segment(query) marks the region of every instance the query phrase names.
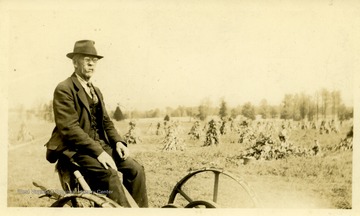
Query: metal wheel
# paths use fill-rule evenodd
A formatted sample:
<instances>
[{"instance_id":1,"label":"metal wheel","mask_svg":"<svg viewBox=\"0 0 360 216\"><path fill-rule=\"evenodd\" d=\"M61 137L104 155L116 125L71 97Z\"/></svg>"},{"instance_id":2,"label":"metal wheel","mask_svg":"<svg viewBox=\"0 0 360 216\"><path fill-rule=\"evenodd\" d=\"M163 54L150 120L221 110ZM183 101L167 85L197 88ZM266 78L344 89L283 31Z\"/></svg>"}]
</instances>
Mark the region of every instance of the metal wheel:
<instances>
[{"instance_id":1,"label":"metal wheel","mask_svg":"<svg viewBox=\"0 0 360 216\"><path fill-rule=\"evenodd\" d=\"M189 173L178 182L173 189L169 197L168 204L192 208L198 206L210 207L209 201L203 201L206 200L211 200L215 207L228 208L250 208L259 207L259 203L254 193L244 180L220 169L214 168L204 168L198 170L192 171Z\"/></svg>"},{"instance_id":2,"label":"metal wheel","mask_svg":"<svg viewBox=\"0 0 360 216\"><path fill-rule=\"evenodd\" d=\"M179 208L179 207L173 204L168 204L161 207L162 208Z\"/></svg>"},{"instance_id":3,"label":"metal wheel","mask_svg":"<svg viewBox=\"0 0 360 216\"><path fill-rule=\"evenodd\" d=\"M91 207L110 208L117 208L121 207L119 204L107 197L106 196L94 193L84 193L80 194L67 194L52 204L51 207L78 207L87 208Z\"/></svg>"},{"instance_id":4,"label":"metal wheel","mask_svg":"<svg viewBox=\"0 0 360 216\"><path fill-rule=\"evenodd\" d=\"M200 207L207 208L219 208L219 206L215 203L211 201L197 200L198 201L193 201L189 203L184 207L187 208L202 208Z\"/></svg>"}]
</instances>

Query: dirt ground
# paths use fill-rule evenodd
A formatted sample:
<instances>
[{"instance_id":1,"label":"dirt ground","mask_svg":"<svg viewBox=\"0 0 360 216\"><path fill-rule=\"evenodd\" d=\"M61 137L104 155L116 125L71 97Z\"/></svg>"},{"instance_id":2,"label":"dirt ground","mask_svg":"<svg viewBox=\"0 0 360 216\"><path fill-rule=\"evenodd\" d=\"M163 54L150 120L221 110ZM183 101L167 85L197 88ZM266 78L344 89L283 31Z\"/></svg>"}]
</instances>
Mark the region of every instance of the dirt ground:
<instances>
[{"instance_id":1,"label":"dirt ground","mask_svg":"<svg viewBox=\"0 0 360 216\"><path fill-rule=\"evenodd\" d=\"M194 143L190 143L185 151L175 152L161 152L161 138L154 136L147 137L144 143L129 146L133 156L144 165L147 175L149 202L150 207L157 208L161 207L167 203L170 194L177 181L187 174L190 168L199 168L213 166L223 168L233 174L242 178L250 187L258 199L261 208L292 209L331 209L338 208L334 202L334 196L340 193L339 199L347 200L351 193L345 191L343 185L351 185L351 172L350 175L350 183L338 182L338 179L344 179L343 173L336 173L330 176L332 179L327 180L320 177L299 178L283 175L263 173L265 169L279 166L279 163L269 166L267 161L255 161L245 166L230 166L226 161L226 156L218 149L205 149ZM22 143L9 144L8 159L8 192L7 207L49 207L53 201L46 198L38 199L42 192L31 183L36 181L53 190L61 190L59 180L53 164L48 163L45 159L45 149L44 145L50 135L54 123L42 123L35 128L34 134L38 134L35 140ZM224 187L229 194L225 203L230 203L233 195L241 197L246 196L232 187ZM351 152L339 155L350 162L341 165L351 170ZM284 163L295 163L295 166L308 166L302 162L284 161ZM234 154L230 148L226 150L226 154ZM198 188L200 193L200 189L208 187L202 184ZM121 123L123 128L126 127L126 123ZM326 161L332 161L337 158L331 158ZM347 161L340 158L339 161ZM345 176L345 180L349 178L349 176ZM14 126L13 131L17 130Z\"/></svg>"},{"instance_id":2,"label":"dirt ground","mask_svg":"<svg viewBox=\"0 0 360 216\"><path fill-rule=\"evenodd\" d=\"M47 162L44 158L44 147L36 143L9 151L8 190L8 206L16 207L31 207L48 206L53 202L47 198L37 199L41 193L38 188L32 185L33 181L41 183L50 189L61 190L57 175L54 171L54 165ZM296 179L292 180L284 179L284 177L248 175L242 177L255 193L262 208L334 208L329 201L317 194L313 194L313 189L316 185L304 185ZM177 180L180 180L186 172L182 172L174 170L175 175L171 178L167 175L159 171L156 175L153 170L149 170L148 174L149 200L153 207L160 207L166 203L171 191ZM166 188L159 190L158 181L169 181ZM142 147L138 145L129 147L136 153Z\"/></svg>"}]
</instances>

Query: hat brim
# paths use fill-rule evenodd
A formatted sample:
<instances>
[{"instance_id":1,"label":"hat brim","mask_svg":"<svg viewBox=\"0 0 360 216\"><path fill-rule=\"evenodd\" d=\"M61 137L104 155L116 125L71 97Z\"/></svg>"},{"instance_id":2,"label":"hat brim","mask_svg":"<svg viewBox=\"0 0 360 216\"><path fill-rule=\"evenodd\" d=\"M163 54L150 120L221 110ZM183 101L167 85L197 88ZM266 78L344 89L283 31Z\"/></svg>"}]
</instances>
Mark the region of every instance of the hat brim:
<instances>
[{"instance_id":1,"label":"hat brim","mask_svg":"<svg viewBox=\"0 0 360 216\"><path fill-rule=\"evenodd\" d=\"M71 59L73 59L74 55L79 54L93 56L98 58L99 59L103 58L103 56L96 55L92 54L82 53L72 53L74 52L66 54L67 57Z\"/></svg>"}]
</instances>

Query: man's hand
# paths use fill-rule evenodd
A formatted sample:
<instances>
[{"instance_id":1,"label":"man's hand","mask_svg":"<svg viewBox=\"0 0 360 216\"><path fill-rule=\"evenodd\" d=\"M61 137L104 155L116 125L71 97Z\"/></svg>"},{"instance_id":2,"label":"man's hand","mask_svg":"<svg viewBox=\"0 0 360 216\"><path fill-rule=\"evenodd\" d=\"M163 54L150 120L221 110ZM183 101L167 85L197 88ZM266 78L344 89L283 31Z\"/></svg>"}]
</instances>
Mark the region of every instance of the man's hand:
<instances>
[{"instance_id":1,"label":"man's hand","mask_svg":"<svg viewBox=\"0 0 360 216\"><path fill-rule=\"evenodd\" d=\"M121 159L126 160L130 153L129 149L122 143L121 142L117 142L116 145L116 150L119 155Z\"/></svg>"},{"instance_id":2,"label":"man's hand","mask_svg":"<svg viewBox=\"0 0 360 216\"><path fill-rule=\"evenodd\" d=\"M103 151L97 158L98 161L103 165L105 169L108 169L109 167L114 169L117 170L116 164L115 163L113 159L107 152Z\"/></svg>"}]
</instances>

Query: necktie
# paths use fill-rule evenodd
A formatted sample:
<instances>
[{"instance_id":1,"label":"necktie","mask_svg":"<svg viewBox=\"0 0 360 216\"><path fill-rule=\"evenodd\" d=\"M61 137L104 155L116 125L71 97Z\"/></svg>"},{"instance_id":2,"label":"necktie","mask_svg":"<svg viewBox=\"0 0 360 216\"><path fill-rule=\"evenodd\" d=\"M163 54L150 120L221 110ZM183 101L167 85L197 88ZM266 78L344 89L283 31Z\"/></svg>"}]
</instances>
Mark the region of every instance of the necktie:
<instances>
[{"instance_id":1,"label":"necktie","mask_svg":"<svg viewBox=\"0 0 360 216\"><path fill-rule=\"evenodd\" d=\"M90 89L90 92L94 103L97 104L98 102L98 98L96 94L93 86L91 82L88 82L87 85Z\"/></svg>"}]
</instances>

